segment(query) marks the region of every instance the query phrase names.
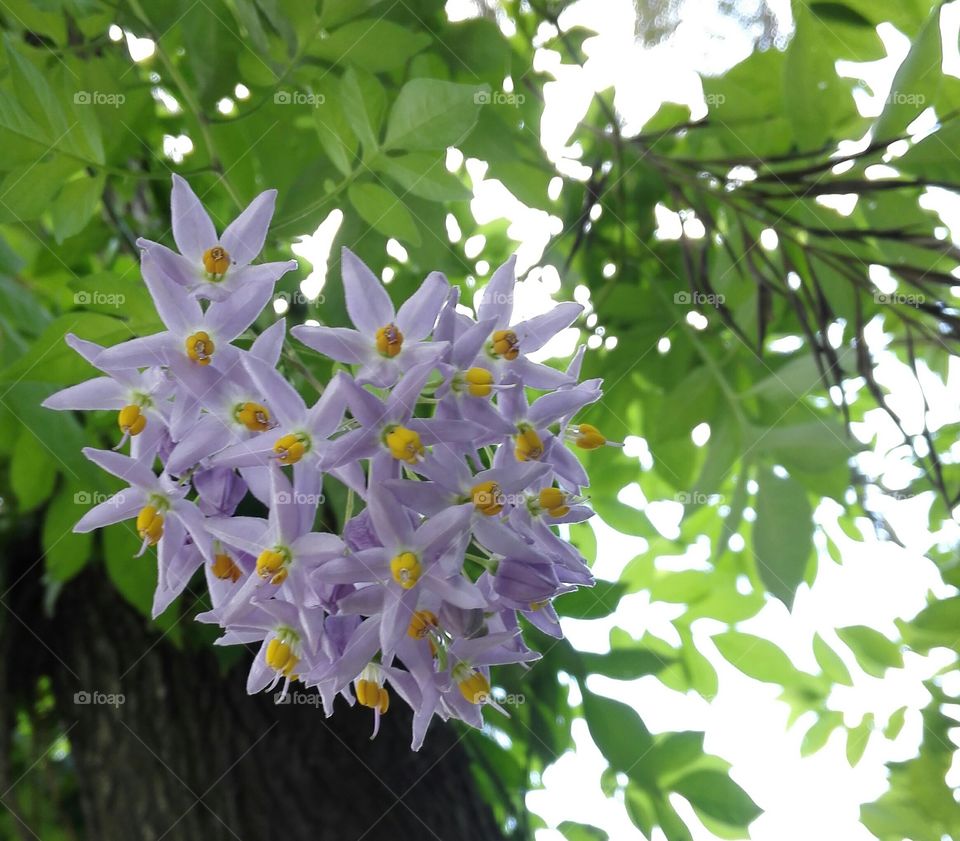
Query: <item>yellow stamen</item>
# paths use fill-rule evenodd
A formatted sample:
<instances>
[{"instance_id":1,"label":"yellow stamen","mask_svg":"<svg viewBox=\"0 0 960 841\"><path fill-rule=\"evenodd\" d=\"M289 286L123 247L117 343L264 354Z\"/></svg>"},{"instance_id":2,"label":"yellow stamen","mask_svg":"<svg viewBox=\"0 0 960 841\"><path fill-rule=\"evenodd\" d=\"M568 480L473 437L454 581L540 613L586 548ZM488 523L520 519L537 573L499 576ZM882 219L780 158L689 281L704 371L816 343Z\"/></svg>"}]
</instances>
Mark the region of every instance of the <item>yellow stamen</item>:
<instances>
[{"instance_id":1,"label":"yellow stamen","mask_svg":"<svg viewBox=\"0 0 960 841\"><path fill-rule=\"evenodd\" d=\"M491 395L492 390L493 376L491 372L481 367L472 367L464 373L464 378L468 385L467 391L473 396L484 397Z\"/></svg>"},{"instance_id":2,"label":"yellow stamen","mask_svg":"<svg viewBox=\"0 0 960 841\"><path fill-rule=\"evenodd\" d=\"M290 644L275 637L268 642L265 658L268 666L286 677L291 677L294 670L300 659L294 654Z\"/></svg>"},{"instance_id":3,"label":"yellow stamen","mask_svg":"<svg viewBox=\"0 0 960 841\"><path fill-rule=\"evenodd\" d=\"M415 639L423 639L429 637L432 631L438 627L439 623L438 617L432 612L428 610L419 610L414 613L408 628L408 636Z\"/></svg>"},{"instance_id":4,"label":"yellow stamen","mask_svg":"<svg viewBox=\"0 0 960 841\"><path fill-rule=\"evenodd\" d=\"M459 681L458 685L463 696L468 702L475 704L484 704L489 697L490 691L490 685L487 679L481 672L471 671L467 677Z\"/></svg>"},{"instance_id":5,"label":"yellow stamen","mask_svg":"<svg viewBox=\"0 0 960 841\"><path fill-rule=\"evenodd\" d=\"M544 450L542 441L536 430L531 426L524 424L518 427L518 433L516 437L515 457L522 462L530 460L535 461L539 460L543 456Z\"/></svg>"},{"instance_id":6,"label":"yellow stamen","mask_svg":"<svg viewBox=\"0 0 960 841\"><path fill-rule=\"evenodd\" d=\"M256 564L256 571L259 577L264 580L269 580L272 585L279 585L286 580L288 573L286 564L289 559L287 553L279 549L264 549L258 557Z\"/></svg>"},{"instance_id":7,"label":"yellow stamen","mask_svg":"<svg viewBox=\"0 0 960 841\"><path fill-rule=\"evenodd\" d=\"M494 481L487 481L475 485L471 490L471 498L474 505L479 512L487 516L493 516L500 513L504 506L504 496L498 484Z\"/></svg>"},{"instance_id":8,"label":"yellow stamen","mask_svg":"<svg viewBox=\"0 0 960 841\"><path fill-rule=\"evenodd\" d=\"M384 436L384 441L392 456L396 459L412 465L417 463L422 457L424 453L424 448L420 440L418 433L403 426L395 426Z\"/></svg>"},{"instance_id":9,"label":"yellow stamen","mask_svg":"<svg viewBox=\"0 0 960 841\"><path fill-rule=\"evenodd\" d=\"M375 336L377 348L380 354L389 358L393 358L399 354L402 348L403 340L403 335L394 323L390 323L378 329Z\"/></svg>"},{"instance_id":10,"label":"yellow stamen","mask_svg":"<svg viewBox=\"0 0 960 841\"><path fill-rule=\"evenodd\" d=\"M302 434L296 433L290 433L283 436L276 441L273 448L280 462L285 465L290 465L294 464L300 460L306 452L308 448L308 440Z\"/></svg>"},{"instance_id":11,"label":"yellow stamen","mask_svg":"<svg viewBox=\"0 0 960 841\"><path fill-rule=\"evenodd\" d=\"M389 707L389 695L386 689L380 685L375 681L361 678L357 680L355 685L357 700L360 704L371 709L378 709L381 715L386 713Z\"/></svg>"},{"instance_id":12,"label":"yellow stamen","mask_svg":"<svg viewBox=\"0 0 960 841\"><path fill-rule=\"evenodd\" d=\"M242 571L229 554L222 552L215 555L211 570L216 577L221 580L229 580L234 583L241 577Z\"/></svg>"},{"instance_id":13,"label":"yellow stamen","mask_svg":"<svg viewBox=\"0 0 960 841\"><path fill-rule=\"evenodd\" d=\"M162 536L164 519L155 506L148 504L142 508L138 514L136 521L136 528L141 539L146 541L151 545L157 544Z\"/></svg>"},{"instance_id":14,"label":"yellow stamen","mask_svg":"<svg viewBox=\"0 0 960 841\"><path fill-rule=\"evenodd\" d=\"M221 246L217 245L205 251L202 256L202 260L205 270L208 274L218 278L223 276L227 271L230 265L230 258L228 252Z\"/></svg>"},{"instance_id":15,"label":"yellow stamen","mask_svg":"<svg viewBox=\"0 0 960 841\"><path fill-rule=\"evenodd\" d=\"M206 365L210 364L215 348L214 343L205 331L200 331L191 335L186 339L185 346L187 355L193 361L201 365Z\"/></svg>"},{"instance_id":16,"label":"yellow stamen","mask_svg":"<svg viewBox=\"0 0 960 841\"><path fill-rule=\"evenodd\" d=\"M539 503L540 507L548 512L552 517L561 517L570 511L566 494L558 488L552 487L541 489L539 496Z\"/></svg>"},{"instance_id":17,"label":"yellow stamen","mask_svg":"<svg viewBox=\"0 0 960 841\"><path fill-rule=\"evenodd\" d=\"M403 589L410 589L416 584L421 574L421 566L419 560L416 555L411 552L403 552L392 559L390 563L391 572L394 579Z\"/></svg>"},{"instance_id":18,"label":"yellow stamen","mask_svg":"<svg viewBox=\"0 0 960 841\"><path fill-rule=\"evenodd\" d=\"M134 404L128 404L121 409L118 413L117 421L121 431L132 436L138 435L145 427L147 420L146 416L142 413L140 407Z\"/></svg>"},{"instance_id":19,"label":"yellow stamen","mask_svg":"<svg viewBox=\"0 0 960 841\"><path fill-rule=\"evenodd\" d=\"M234 413L236 420L249 430L257 432L264 431L270 428L270 414L266 407L260 404L252 402L245 402L236 407Z\"/></svg>"},{"instance_id":20,"label":"yellow stamen","mask_svg":"<svg viewBox=\"0 0 960 841\"><path fill-rule=\"evenodd\" d=\"M603 446L607 443L607 439L601 434L597 428L589 424L582 423L577 426L577 432L574 441L577 447L587 450L592 450Z\"/></svg>"},{"instance_id":21,"label":"yellow stamen","mask_svg":"<svg viewBox=\"0 0 960 841\"><path fill-rule=\"evenodd\" d=\"M519 354L519 340L515 332L511 330L499 330L492 333L492 351L494 355L503 357L508 360L513 360L517 358Z\"/></svg>"},{"instance_id":22,"label":"yellow stamen","mask_svg":"<svg viewBox=\"0 0 960 841\"><path fill-rule=\"evenodd\" d=\"M548 604L548 600L537 601L531 602L529 606L531 611L537 611L543 608Z\"/></svg>"}]
</instances>

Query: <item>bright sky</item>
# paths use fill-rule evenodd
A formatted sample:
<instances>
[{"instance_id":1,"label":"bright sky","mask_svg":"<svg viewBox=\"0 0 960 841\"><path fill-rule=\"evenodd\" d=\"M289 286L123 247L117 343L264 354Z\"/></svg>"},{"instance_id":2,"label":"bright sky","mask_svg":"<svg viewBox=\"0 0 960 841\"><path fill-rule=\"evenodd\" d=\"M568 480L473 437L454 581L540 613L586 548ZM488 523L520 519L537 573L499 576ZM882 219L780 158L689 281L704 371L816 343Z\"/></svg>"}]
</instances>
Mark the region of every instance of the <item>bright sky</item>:
<instances>
[{"instance_id":1,"label":"bright sky","mask_svg":"<svg viewBox=\"0 0 960 841\"><path fill-rule=\"evenodd\" d=\"M625 683L595 676L589 688L633 705L653 732L704 729L707 750L732 762L733 776L766 811L750 828L754 841L868 841L872 836L858 824L859 803L877 798L886 788L884 763L915 755L920 733L919 711L928 697L921 683L950 660L906 655L906 666L879 680L863 673L841 643L838 647L855 679L854 687L837 689L829 702L854 727L866 712L873 712L881 729L892 712L905 704L912 708L900 737L891 743L875 733L861 762L852 770L845 759L843 735L835 733L823 751L801 760L798 747L809 720L786 729L788 711L774 687L749 680L717 654L708 637L724 628L719 623L701 619L694 627L696 646L718 667L720 692L711 705L696 696L673 692L651 677ZM687 0L679 29L663 44L647 49L634 41L634 8L630 0L583 0L564 14L563 25L582 24L600 33L584 45L589 58L584 67L561 67L558 53L540 49L536 67L557 77L546 89L547 106L539 138L561 172L583 176L577 148L565 144L594 91L615 85L617 106L628 131L639 128L664 99L690 105L694 118L705 114L699 73L718 73L749 55L751 42L737 24L717 13L715 0ZM894 636L894 618L912 616L925 605L928 592L948 593L924 553L935 539L955 543L960 537L958 523L947 523L934 538L924 528L929 499L878 501L908 548L877 542L864 520L864 543L851 542L836 526L837 505L824 502L816 516L844 553L841 568L824 555L814 587L801 586L792 615L774 600L742 629L774 641L802 668L817 672L810 645L815 630L836 645L832 627L863 623ZM506 217L518 246L520 272L529 272L518 290L517 320L547 309L561 286L554 270L536 266L550 238L561 231L560 219L519 203L499 182L484 180L485 167L450 150L449 168L465 166L474 183L473 213L481 223ZM598 783L605 764L580 720L574 723L577 751L564 756L543 775L544 788L529 795L528 806L554 827L564 819L592 823L608 831L614 841L642 839L619 802L605 798ZM565 630L577 648L606 651L609 631L616 624L637 636L648 631L676 644L676 605L654 604L642 593L625 598L610 620L565 621ZM889 56L867 65L840 64L841 73L868 81L873 92L857 91L857 103L864 115L878 115L895 70L908 48L908 38L886 24L879 28ZM862 468L894 487L906 485L910 471L886 454L898 441L896 432L878 410L862 430L865 441L877 434L875 452L862 456ZM339 209L293 249L314 267L301 289L315 299L326 280L327 257L343 216ZM628 561L647 548L644 540L622 535L595 521L599 547L596 575L614 580ZM882 353L883 337L878 332L873 347L883 358L880 380L896 388L898 407L917 425L915 385L891 355ZM949 386L930 400L938 424L960 421L957 399L960 365L952 365ZM928 205L941 211L952 233L960 230L960 200L942 192L931 194ZM662 501L647 513L664 534L677 527L680 504ZM482 236L463 243L481 284L492 268L484 261ZM951 3L942 17L946 43L957 44L960 3ZM572 352L578 334L571 330L550 344L539 356L564 356ZM674 805L693 828L695 841L714 838L696 819L689 806L677 797ZM176 161L192 151L189 138L167 137L164 150ZM790 0L770 0L783 34L791 29ZM132 58L139 61L153 53L153 43L126 35ZM659 217L663 236L678 236L680 220L665 209ZM470 0L448 0L447 11L456 20L474 13ZM644 460L645 444L633 437L624 455ZM960 54L945 57L945 70L960 76ZM559 832L542 829L536 841L562 841ZM623 497L643 507L645 500L637 488ZM392 242L388 250L394 259L405 260L402 247ZM954 765L949 782L960 786L960 765ZM589 307L588 290L580 288L575 297ZM458 241L461 233L451 220L447 235ZM125 33L113 26L110 36L119 41ZM285 312L286 301L278 300L274 308ZM238 84L237 99L249 94Z\"/></svg>"}]
</instances>

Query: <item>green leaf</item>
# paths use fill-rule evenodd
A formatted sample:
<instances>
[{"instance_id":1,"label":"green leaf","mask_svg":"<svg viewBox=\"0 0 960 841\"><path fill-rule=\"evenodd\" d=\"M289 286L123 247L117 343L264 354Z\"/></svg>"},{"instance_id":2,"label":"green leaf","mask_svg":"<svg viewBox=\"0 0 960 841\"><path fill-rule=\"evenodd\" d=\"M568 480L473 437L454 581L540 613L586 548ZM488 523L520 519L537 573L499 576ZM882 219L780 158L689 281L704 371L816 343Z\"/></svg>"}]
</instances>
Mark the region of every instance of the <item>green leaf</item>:
<instances>
[{"instance_id":1,"label":"green leaf","mask_svg":"<svg viewBox=\"0 0 960 841\"><path fill-rule=\"evenodd\" d=\"M425 153L412 153L398 156L382 157L375 162L375 167L390 177L409 193L429 200L442 202L468 199L472 194L462 182L446 169L444 156Z\"/></svg>"},{"instance_id":2,"label":"green leaf","mask_svg":"<svg viewBox=\"0 0 960 841\"><path fill-rule=\"evenodd\" d=\"M440 150L460 142L474 126L482 103L489 90L488 85L478 86L428 79L412 79L401 88L388 118L385 147L389 149L424 150Z\"/></svg>"},{"instance_id":3,"label":"green leaf","mask_svg":"<svg viewBox=\"0 0 960 841\"><path fill-rule=\"evenodd\" d=\"M763 638L737 631L727 631L711 638L724 658L746 675L760 681L789 686L797 684L801 674L794 666L786 654L775 644Z\"/></svg>"},{"instance_id":4,"label":"green leaf","mask_svg":"<svg viewBox=\"0 0 960 841\"><path fill-rule=\"evenodd\" d=\"M675 783L672 789L687 799L696 810L729 826L736 827L745 827L758 817L761 811L751 798L726 773L710 770L701 770L692 772Z\"/></svg>"},{"instance_id":5,"label":"green leaf","mask_svg":"<svg viewBox=\"0 0 960 841\"><path fill-rule=\"evenodd\" d=\"M341 104L345 119L364 147L365 153L369 155L377 148L381 118L385 105L386 95L381 84L370 74L351 67L344 73L340 88Z\"/></svg>"},{"instance_id":6,"label":"green leaf","mask_svg":"<svg viewBox=\"0 0 960 841\"><path fill-rule=\"evenodd\" d=\"M755 522L752 535L754 555L760 577L769 592L791 607L797 588L801 582L813 547L812 511L806 489L792 478L780 478L767 468L759 472Z\"/></svg>"},{"instance_id":7,"label":"green leaf","mask_svg":"<svg viewBox=\"0 0 960 841\"><path fill-rule=\"evenodd\" d=\"M53 499L45 514L42 532L42 540L45 568L48 579L54 582L63 583L75 576L86 564L91 556L93 537L92 533L74 533L73 528L85 509L77 501L83 499L83 492L73 485L63 484Z\"/></svg>"},{"instance_id":8,"label":"green leaf","mask_svg":"<svg viewBox=\"0 0 960 841\"><path fill-rule=\"evenodd\" d=\"M590 825L577 823L570 821L564 821L557 826L557 830L569 841L608 841L609 837L608 833L597 827Z\"/></svg>"},{"instance_id":9,"label":"green leaf","mask_svg":"<svg viewBox=\"0 0 960 841\"><path fill-rule=\"evenodd\" d=\"M818 633L814 635L813 646L814 654L818 664L826 677L835 683L849 686L852 685L852 679L846 666L838 654L823 640Z\"/></svg>"},{"instance_id":10,"label":"green leaf","mask_svg":"<svg viewBox=\"0 0 960 841\"><path fill-rule=\"evenodd\" d=\"M897 709L890 717L883 731L884 736L890 740L895 740L899 735L905 723L905 716L908 708L904 706Z\"/></svg>"},{"instance_id":11,"label":"green leaf","mask_svg":"<svg viewBox=\"0 0 960 841\"><path fill-rule=\"evenodd\" d=\"M615 768L626 773L637 773L644 758L653 744L653 739L639 715L630 706L606 697L597 695L584 688L583 699L583 709L591 737L610 764Z\"/></svg>"},{"instance_id":12,"label":"green leaf","mask_svg":"<svg viewBox=\"0 0 960 841\"><path fill-rule=\"evenodd\" d=\"M124 598L145 617L150 617L157 578L155 550L148 551L139 557L135 557L140 549L140 540L129 521L107 527L103 532L106 569L111 581Z\"/></svg>"},{"instance_id":13,"label":"green leaf","mask_svg":"<svg viewBox=\"0 0 960 841\"><path fill-rule=\"evenodd\" d=\"M377 184L354 182L348 189L348 198L362 219L372 227L386 236L396 238L414 245L419 245L421 241L420 235L415 222L403 203L390 192Z\"/></svg>"},{"instance_id":14,"label":"green leaf","mask_svg":"<svg viewBox=\"0 0 960 841\"><path fill-rule=\"evenodd\" d=\"M49 498L54 489L57 472L57 462L44 444L31 430L23 428L14 447L10 467L10 484L18 503L18 508L22 513L38 507Z\"/></svg>"},{"instance_id":15,"label":"green leaf","mask_svg":"<svg viewBox=\"0 0 960 841\"><path fill-rule=\"evenodd\" d=\"M846 757L851 767L857 765L865 752L873 726L873 713L867 713L861 722L856 728L848 729L846 749Z\"/></svg>"},{"instance_id":16,"label":"green leaf","mask_svg":"<svg viewBox=\"0 0 960 841\"><path fill-rule=\"evenodd\" d=\"M556 610L563 616L581 619L593 619L607 616L614 612L626 588L621 582L614 582L598 580L593 587L582 587L572 592L559 596L555 601Z\"/></svg>"},{"instance_id":17,"label":"green leaf","mask_svg":"<svg viewBox=\"0 0 960 841\"><path fill-rule=\"evenodd\" d=\"M384 18L354 20L338 28L326 37L315 41L311 47L311 54L335 64L345 62L364 68L367 72L377 73L398 69L411 57L422 50L432 42L430 36L424 32L415 32Z\"/></svg>"},{"instance_id":18,"label":"green leaf","mask_svg":"<svg viewBox=\"0 0 960 841\"><path fill-rule=\"evenodd\" d=\"M818 751L825 745L836 728L842 726L843 720L842 714L835 711L824 711L804 734L800 748L801 756L806 757Z\"/></svg>"},{"instance_id":19,"label":"green leaf","mask_svg":"<svg viewBox=\"0 0 960 841\"><path fill-rule=\"evenodd\" d=\"M99 203L104 187L104 176L85 176L66 183L51 208L51 212L55 235L58 243L80 232L90 221Z\"/></svg>"},{"instance_id":20,"label":"green leaf","mask_svg":"<svg viewBox=\"0 0 960 841\"><path fill-rule=\"evenodd\" d=\"M887 668L898 668L903 666L902 653L899 646L875 629L865 626L857 625L837 629L838 636L853 652L861 666L867 673L882 678Z\"/></svg>"}]
</instances>

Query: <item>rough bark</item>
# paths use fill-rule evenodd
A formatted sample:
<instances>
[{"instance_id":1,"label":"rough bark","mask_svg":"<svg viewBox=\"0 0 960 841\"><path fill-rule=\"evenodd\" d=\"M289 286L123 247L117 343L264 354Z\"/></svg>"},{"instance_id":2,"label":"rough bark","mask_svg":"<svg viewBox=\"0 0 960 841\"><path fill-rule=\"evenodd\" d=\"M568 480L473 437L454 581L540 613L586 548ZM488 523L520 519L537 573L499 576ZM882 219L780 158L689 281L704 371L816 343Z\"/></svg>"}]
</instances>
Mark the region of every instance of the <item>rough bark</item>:
<instances>
[{"instance_id":1,"label":"rough bark","mask_svg":"<svg viewBox=\"0 0 960 841\"><path fill-rule=\"evenodd\" d=\"M247 696L244 686L247 659L222 677L215 656L208 650L181 651L151 632L142 618L120 599L100 570L89 569L63 589L53 618L29 623L49 652L23 628L16 658L6 661L7 677L13 670L21 679L39 663L52 675L59 713L68 731L76 767L84 827L80 837L109 841L195 841L280 838L291 841L322 838L368 841L432 838L454 841L497 841L502 835L473 785L468 759L454 729L435 725L418 755L410 752L410 718L402 703L393 703L376 740L370 741L371 711L342 705L330 720L314 706L275 704L271 695ZM40 616L38 587L28 581L14 588L14 604L4 603L21 615ZM76 692L123 695L123 704L75 703ZM17 622L4 621L5 632L17 634Z\"/></svg>"}]
</instances>

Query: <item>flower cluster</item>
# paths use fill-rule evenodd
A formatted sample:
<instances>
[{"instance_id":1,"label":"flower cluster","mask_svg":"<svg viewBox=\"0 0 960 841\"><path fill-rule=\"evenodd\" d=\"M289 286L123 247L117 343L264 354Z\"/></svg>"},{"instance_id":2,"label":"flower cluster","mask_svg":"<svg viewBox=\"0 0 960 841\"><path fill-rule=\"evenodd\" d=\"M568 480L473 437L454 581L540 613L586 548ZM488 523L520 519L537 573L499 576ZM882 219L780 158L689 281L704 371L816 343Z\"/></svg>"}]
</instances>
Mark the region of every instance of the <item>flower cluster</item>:
<instances>
[{"instance_id":1,"label":"flower cluster","mask_svg":"<svg viewBox=\"0 0 960 841\"><path fill-rule=\"evenodd\" d=\"M566 302L535 318L512 324L514 259L495 270L473 318L442 274L432 273L397 311L377 277L351 251L343 249L342 272L347 311L355 329L303 325L291 331L300 342L341 364L310 407L277 368L286 335L282 318L241 347L236 344L271 300L276 282L295 262L250 264L263 246L276 193L263 192L220 236L187 183L174 175L172 200L173 234L180 253L142 239L142 275L166 330L107 348L68 335L67 342L104 375L60 391L45 402L52 409L116 410L120 441L114 450L85 449L86 457L130 486L88 511L74 528L84 531L133 520L144 551L156 545L159 571L153 611L160 614L202 567L213 608L197 618L223 628L220 644L260 644L247 681L250 693L298 682L317 690L329 715L338 694L373 710L375 731L394 691L414 710L413 748L418 748L434 715L481 726L483 705L499 706L490 690L490 666L536 660L520 634L519 615L549 635L562 635L551 600L593 580L583 559L556 527L592 516L581 493L589 480L569 445L592 449L608 443L596 428L572 418L601 395L598 380L577 383L583 347L564 373L527 357L580 315L580 305ZM324 529L324 494L336 489L347 498L342 535Z\"/></svg>"}]
</instances>

